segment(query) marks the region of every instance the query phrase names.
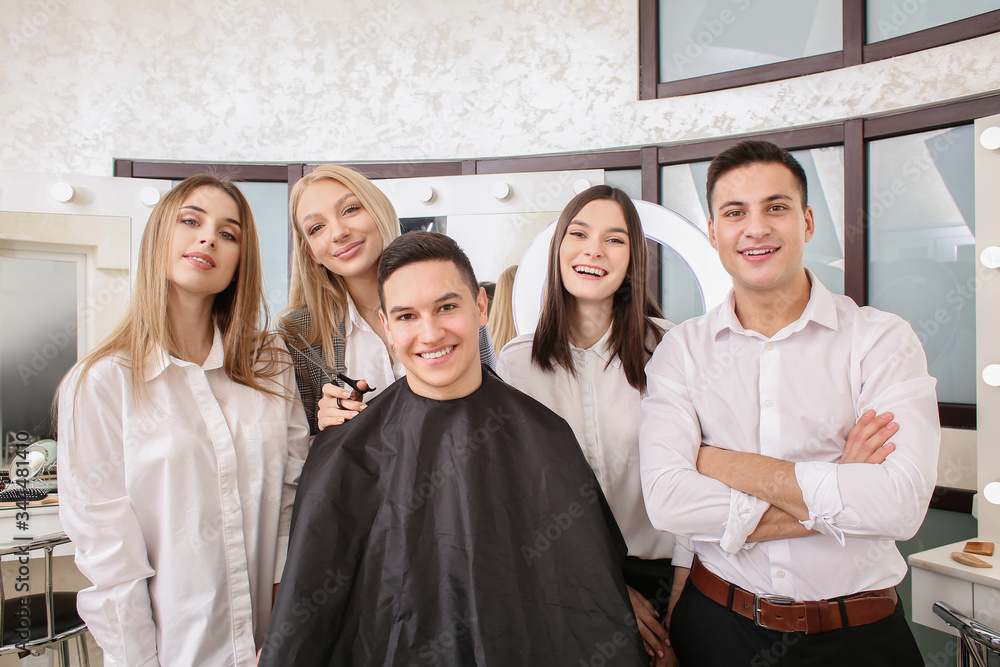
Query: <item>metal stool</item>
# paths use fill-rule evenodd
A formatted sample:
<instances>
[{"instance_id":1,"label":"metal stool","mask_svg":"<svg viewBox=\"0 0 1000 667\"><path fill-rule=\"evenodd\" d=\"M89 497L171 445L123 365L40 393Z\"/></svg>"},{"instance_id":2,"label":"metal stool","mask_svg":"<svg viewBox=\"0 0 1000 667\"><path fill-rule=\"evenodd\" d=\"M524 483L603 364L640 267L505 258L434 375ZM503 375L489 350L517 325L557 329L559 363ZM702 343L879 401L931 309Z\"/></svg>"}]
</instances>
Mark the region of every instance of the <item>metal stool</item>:
<instances>
[{"instance_id":1,"label":"metal stool","mask_svg":"<svg viewBox=\"0 0 1000 667\"><path fill-rule=\"evenodd\" d=\"M989 652L1000 656L1000 633L965 615L947 603L939 601L934 603L933 611L948 624L959 631L959 638L958 667L987 667Z\"/></svg>"},{"instance_id":2,"label":"metal stool","mask_svg":"<svg viewBox=\"0 0 1000 667\"><path fill-rule=\"evenodd\" d=\"M71 542L64 533L52 533L29 541L0 545L0 562L13 560L19 563L19 567L30 567L26 562L32 551L44 550L44 593L28 594L17 594L10 598L6 597L1 574L0 582L0 655L15 652L22 655L35 654L46 648L51 648L59 653L63 667L70 667L69 639L75 640L78 656L78 664L89 667L89 659L85 639L87 627L77 613L75 592L53 592L53 551L54 547ZM22 574L15 578L23 583Z\"/></svg>"}]
</instances>

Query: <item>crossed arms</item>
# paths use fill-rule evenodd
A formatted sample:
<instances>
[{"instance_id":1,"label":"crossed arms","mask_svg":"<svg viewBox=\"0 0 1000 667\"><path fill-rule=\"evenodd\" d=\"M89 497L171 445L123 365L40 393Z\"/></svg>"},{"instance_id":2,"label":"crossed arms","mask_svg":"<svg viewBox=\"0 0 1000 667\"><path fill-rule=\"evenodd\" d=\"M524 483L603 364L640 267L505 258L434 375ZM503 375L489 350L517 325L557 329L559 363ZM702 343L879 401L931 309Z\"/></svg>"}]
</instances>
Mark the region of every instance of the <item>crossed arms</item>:
<instances>
[{"instance_id":1,"label":"crossed arms","mask_svg":"<svg viewBox=\"0 0 1000 667\"><path fill-rule=\"evenodd\" d=\"M935 480L940 432L933 378L929 378L920 342L906 323L894 317L876 322L878 329L858 327L860 341L852 341L849 357L842 347L816 370L832 377L846 364L850 378L835 389L823 385L815 398L803 394L816 388L807 374L815 370L788 363L782 414L763 410L758 424L758 372L753 355L734 354L725 378L709 381L699 376L707 363L676 329L666 335L646 369L649 389L640 413L640 448L644 496L653 526L693 540L717 543L730 554L753 542L823 533L843 543L844 537L907 539L920 527ZM780 452L784 460L759 454L765 418L770 453ZM854 410L863 415L846 436L843 416Z\"/></svg>"},{"instance_id":2,"label":"crossed arms","mask_svg":"<svg viewBox=\"0 0 1000 667\"><path fill-rule=\"evenodd\" d=\"M737 452L711 446L704 446L699 449L697 468L699 474L719 481L734 489L761 499L769 503L756 527L747 539L751 542L806 536L815 532L800 523L809 519L809 512L796 479L794 463L753 453ZM892 420L892 412L876 416L873 410L867 410L859 419L850 432L840 464L857 463L881 464L896 447L889 439L899 428Z\"/></svg>"}]
</instances>

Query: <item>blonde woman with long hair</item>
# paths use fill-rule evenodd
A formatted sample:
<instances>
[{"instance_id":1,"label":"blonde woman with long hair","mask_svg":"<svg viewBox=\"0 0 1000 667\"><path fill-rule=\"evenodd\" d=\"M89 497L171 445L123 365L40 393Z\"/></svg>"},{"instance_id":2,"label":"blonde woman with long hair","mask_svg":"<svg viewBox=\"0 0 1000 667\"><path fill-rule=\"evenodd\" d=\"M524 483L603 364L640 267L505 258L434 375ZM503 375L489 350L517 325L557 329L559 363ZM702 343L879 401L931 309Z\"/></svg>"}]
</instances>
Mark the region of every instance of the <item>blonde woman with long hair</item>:
<instances>
[{"instance_id":1,"label":"blonde woman with long hair","mask_svg":"<svg viewBox=\"0 0 1000 667\"><path fill-rule=\"evenodd\" d=\"M290 194L289 215L293 231L293 267L289 308L279 321L279 328L296 363L296 379L313 436L327 426L341 424L365 408L361 395L339 376L357 379L359 387L374 397L406 372L391 350L378 314L377 270L383 249L400 234L400 222L390 201L368 178L348 167L331 164L320 166L295 183ZM480 333L480 359L485 365L495 366L495 355L485 326Z\"/></svg>"},{"instance_id":2,"label":"blonde woman with long hair","mask_svg":"<svg viewBox=\"0 0 1000 667\"><path fill-rule=\"evenodd\" d=\"M165 195L153 211L142 237L133 294L126 314L112 334L74 367L60 388L58 423L60 520L76 547L76 564L93 585L78 594L78 609L104 653L104 665L253 665L270 616L273 589L283 567L294 492L308 446L308 427L295 396L294 372L281 340L267 335L257 231L248 203L233 181L206 174L187 178Z\"/></svg>"},{"instance_id":3,"label":"blonde woman with long hair","mask_svg":"<svg viewBox=\"0 0 1000 667\"><path fill-rule=\"evenodd\" d=\"M493 301L488 320L489 333L496 350L500 351L509 341L517 336L512 309L513 305L512 301L513 287L517 269L517 265L513 265L503 271L497 281Z\"/></svg>"}]
</instances>

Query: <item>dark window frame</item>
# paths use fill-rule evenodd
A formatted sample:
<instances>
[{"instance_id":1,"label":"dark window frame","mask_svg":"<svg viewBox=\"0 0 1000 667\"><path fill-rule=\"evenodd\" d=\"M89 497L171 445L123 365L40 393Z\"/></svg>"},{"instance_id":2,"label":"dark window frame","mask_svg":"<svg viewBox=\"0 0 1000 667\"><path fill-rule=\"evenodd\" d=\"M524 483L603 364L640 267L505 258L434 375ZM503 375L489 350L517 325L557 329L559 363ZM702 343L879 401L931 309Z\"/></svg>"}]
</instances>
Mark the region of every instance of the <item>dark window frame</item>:
<instances>
[{"instance_id":1,"label":"dark window frame","mask_svg":"<svg viewBox=\"0 0 1000 667\"><path fill-rule=\"evenodd\" d=\"M997 10L871 44L866 44L866 0L842 0L843 14L843 48L839 51L804 57L776 63L667 82L659 82L659 0L639 0L639 100L658 99L740 87L811 74L872 62L954 43L1000 31L1000 10Z\"/></svg>"},{"instance_id":2,"label":"dark window frame","mask_svg":"<svg viewBox=\"0 0 1000 667\"><path fill-rule=\"evenodd\" d=\"M771 141L789 150L795 150L840 145L844 146L845 264L845 293L861 305L868 304L868 163L868 141L967 124L979 118L1000 113L1000 92L977 98L867 119L857 118L826 125L757 134L752 137ZM641 169L642 200L660 203L660 167L706 160L749 136L743 135L682 144L645 146L626 150L436 162L356 163L350 164L371 178L397 178L473 174L493 174L586 169ZM154 162L121 159L114 162L114 175L119 177L178 179L210 169L250 181L287 182L290 189L295 182L314 168L315 164L217 164ZM971 404L938 403L942 427L976 429L976 406ZM658 253L652 253L650 280L658 287L660 272Z\"/></svg>"}]
</instances>

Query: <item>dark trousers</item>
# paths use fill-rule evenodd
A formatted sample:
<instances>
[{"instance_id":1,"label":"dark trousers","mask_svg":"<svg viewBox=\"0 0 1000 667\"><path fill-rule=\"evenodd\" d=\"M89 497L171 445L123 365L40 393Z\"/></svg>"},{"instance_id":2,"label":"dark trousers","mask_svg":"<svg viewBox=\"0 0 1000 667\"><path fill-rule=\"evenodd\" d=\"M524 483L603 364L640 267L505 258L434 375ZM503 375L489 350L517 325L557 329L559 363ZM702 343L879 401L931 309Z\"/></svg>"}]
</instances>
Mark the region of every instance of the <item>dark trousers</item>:
<instances>
[{"instance_id":1,"label":"dark trousers","mask_svg":"<svg viewBox=\"0 0 1000 667\"><path fill-rule=\"evenodd\" d=\"M673 567L669 559L645 560L630 556L625 561L622 568L625 582L651 602L656 610L662 614L666 612L673 580Z\"/></svg>"},{"instance_id":2,"label":"dark trousers","mask_svg":"<svg viewBox=\"0 0 1000 667\"><path fill-rule=\"evenodd\" d=\"M923 667L924 663L899 603L892 615L875 623L814 634L780 632L759 627L751 620L729 610L708 598L688 581L674 611L671 622L671 642L682 667Z\"/></svg>"}]
</instances>

